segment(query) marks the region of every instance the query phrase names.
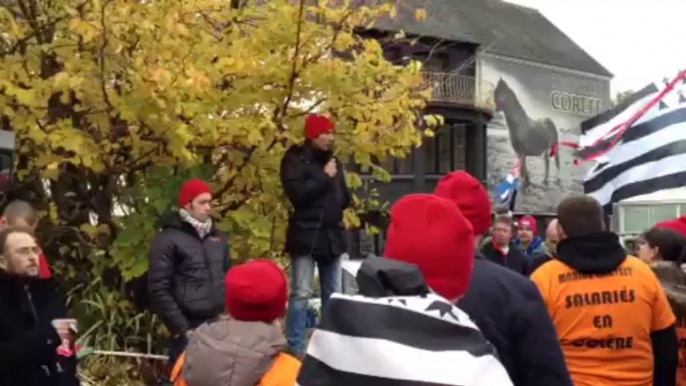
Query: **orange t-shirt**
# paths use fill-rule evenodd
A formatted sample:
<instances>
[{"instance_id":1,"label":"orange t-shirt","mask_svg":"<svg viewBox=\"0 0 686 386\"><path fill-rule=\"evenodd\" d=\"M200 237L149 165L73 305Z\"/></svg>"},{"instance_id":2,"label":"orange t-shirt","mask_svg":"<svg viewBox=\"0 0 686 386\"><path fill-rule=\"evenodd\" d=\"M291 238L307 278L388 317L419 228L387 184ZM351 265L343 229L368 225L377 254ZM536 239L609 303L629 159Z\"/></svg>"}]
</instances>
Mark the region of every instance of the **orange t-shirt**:
<instances>
[{"instance_id":1,"label":"orange t-shirt","mask_svg":"<svg viewBox=\"0 0 686 386\"><path fill-rule=\"evenodd\" d=\"M539 287L557 331L567 364L575 386L653 386L653 359L651 333L668 327L675 323L675 318L661 285L649 266L634 257L628 257L615 271L605 275L590 275L582 274L557 260L550 261L535 271L531 278Z\"/></svg>"},{"instance_id":2,"label":"orange t-shirt","mask_svg":"<svg viewBox=\"0 0 686 386\"><path fill-rule=\"evenodd\" d=\"M679 366L677 372L677 386L686 386L686 318L681 318L683 319L677 320L677 334L679 342Z\"/></svg>"}]
</instances>

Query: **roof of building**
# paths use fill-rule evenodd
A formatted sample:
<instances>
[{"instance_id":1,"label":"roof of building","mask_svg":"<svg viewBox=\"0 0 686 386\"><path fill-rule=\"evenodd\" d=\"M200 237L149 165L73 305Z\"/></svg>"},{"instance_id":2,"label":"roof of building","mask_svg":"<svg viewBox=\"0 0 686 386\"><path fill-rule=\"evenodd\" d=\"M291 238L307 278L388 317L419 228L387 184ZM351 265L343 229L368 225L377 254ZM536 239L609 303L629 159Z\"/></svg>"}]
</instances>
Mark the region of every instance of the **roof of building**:
<instances>
[{"instance_id":1,"label":"roof of building","mask_svg":"<svg viewBox=\"0 0 686 386\"><path fill-rule=\"evenodd\" d=\"M384 19L377 22L375 27L381 30L397 31L402 30L407 34L427 36L454 41L477 43L488 53L571 69L592 74L611 77L612 74L537 10L497 0L404 0L398 7L398 15L393 19ZM416 21L415 11L420 8L426 9L426 20Z\"/></svg>"}]
</instances>

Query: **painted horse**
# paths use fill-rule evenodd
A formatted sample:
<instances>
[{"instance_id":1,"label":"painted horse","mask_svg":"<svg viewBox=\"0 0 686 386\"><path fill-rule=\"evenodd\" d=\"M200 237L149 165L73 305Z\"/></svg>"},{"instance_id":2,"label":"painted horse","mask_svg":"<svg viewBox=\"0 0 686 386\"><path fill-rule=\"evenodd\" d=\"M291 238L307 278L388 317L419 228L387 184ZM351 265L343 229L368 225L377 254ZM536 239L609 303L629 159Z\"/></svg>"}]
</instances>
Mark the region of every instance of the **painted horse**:
<instances>
[{"instance_id":1,"label":"painted horse","mask_svg":"<svg viewBox=\"0 0 686 386\"><path fill-rule=\"evenodd\" d=\"M557 180L559 184L560 161L557 149L558 143L558 132L553 120L546 118L535 120L528 116L516 95L504 79L500 78L497 84L494 95L495 99L496 112L503 112L508 127L511 144L520 162L522 184L523 188L527 187L530 181L526 165L526 158L543 156L545 167L544 185L548 185L550 162L550 157L554 155L557 172Z\"/></svg>"}]
</instances>

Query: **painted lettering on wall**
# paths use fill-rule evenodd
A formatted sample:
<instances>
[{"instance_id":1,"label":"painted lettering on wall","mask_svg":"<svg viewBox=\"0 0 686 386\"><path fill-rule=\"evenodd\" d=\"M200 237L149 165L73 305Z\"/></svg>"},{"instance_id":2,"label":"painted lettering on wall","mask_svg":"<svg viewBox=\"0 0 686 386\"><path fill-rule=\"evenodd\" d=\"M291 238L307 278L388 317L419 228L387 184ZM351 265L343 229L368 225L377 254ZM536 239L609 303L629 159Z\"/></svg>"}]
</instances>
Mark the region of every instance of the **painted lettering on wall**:
<instances>
[{"instance_id":1,"label":"painted lettering on wall","mask_svg":"<svg viewBox=\"0 0 686 386\"><path fill-rule=\"evenodd\" d=\"M577 114L591 117L603 112L603 103L602 99L560 91L552 91L550 98L550 102L553 109L563 111L569 113Z\"/></svg>"}]
</instances>

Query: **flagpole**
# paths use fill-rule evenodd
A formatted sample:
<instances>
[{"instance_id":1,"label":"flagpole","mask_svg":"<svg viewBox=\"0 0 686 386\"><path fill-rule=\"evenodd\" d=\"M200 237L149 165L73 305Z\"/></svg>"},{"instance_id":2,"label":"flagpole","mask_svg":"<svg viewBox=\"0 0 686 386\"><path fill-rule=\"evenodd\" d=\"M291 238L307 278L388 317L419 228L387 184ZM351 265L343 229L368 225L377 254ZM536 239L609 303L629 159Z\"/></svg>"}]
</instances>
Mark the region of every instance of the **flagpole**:
<instances>
[{"instance_id":1,"label":"flagpole","mask_svg":"<svg viewBox=\"0 0 686 386\"><path fill-rule=\"evenodd\" d=\"M515 188L510 198L510 201L508 207L510 212L514 213L515 211L515 207L517 194L518 192L518 188Z\"/></svg>"}]
</instances>

